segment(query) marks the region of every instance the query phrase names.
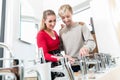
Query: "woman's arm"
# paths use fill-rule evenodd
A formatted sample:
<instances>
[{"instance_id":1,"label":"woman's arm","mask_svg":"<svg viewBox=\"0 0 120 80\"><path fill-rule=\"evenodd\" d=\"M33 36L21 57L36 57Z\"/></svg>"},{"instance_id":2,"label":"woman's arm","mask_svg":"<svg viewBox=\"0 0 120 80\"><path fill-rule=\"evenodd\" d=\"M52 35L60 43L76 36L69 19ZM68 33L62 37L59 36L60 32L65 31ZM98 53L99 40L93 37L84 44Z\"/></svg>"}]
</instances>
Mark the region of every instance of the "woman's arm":
<instances>
[{"instance_id":1,"label":"woman's arm","mask_svg":"<svg viewBox=\"0 0 120 80\"><path fill-rule=\"evenodd\" d=\"M49 51L47 46L47 42L44 36L44 33L38 33L37 38L37 44L38 48L43 48L43 49L45 60L55 62L59 61L58 60L56 57L52 57L55 56L51 54L47 51Z\"/></svg>"}]
</instances>

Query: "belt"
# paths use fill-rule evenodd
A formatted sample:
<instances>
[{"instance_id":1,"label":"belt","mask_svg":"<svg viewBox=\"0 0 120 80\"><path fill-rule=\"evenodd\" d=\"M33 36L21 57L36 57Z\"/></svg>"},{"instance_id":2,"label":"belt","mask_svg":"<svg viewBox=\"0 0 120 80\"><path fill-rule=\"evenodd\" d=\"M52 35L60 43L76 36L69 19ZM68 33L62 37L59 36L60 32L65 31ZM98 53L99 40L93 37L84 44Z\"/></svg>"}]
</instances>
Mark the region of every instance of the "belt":
<instances>
[{"instance_id":1,"label":"belt","mask_svg":"<svg viewBox=\"0 0 120 80\"><path fill-rule=\"evenodd\" d=\"M56 50L49 51L50 54L57 55L59 56L60 54L60 50L58 49Z\"/></svg>"}]
</instances>

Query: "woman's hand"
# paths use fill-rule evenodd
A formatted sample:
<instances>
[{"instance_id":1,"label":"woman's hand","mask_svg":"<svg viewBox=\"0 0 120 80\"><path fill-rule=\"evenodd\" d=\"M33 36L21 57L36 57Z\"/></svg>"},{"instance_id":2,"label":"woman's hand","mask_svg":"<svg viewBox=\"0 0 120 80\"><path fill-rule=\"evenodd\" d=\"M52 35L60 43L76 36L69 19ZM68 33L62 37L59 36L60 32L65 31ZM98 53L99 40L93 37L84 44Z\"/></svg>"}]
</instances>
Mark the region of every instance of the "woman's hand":
<instances>
[{"instance_id":1,"label":"woman's hand","mask_svg":"<svg viewBox=\"0 0 120 80\"><path fill-rule=\"evenodd\" d=\"M72 65L75 61L75 59L68 55L63 56L69 59L67 60L71 61L70 62Z\"/></svg>"},{"instance_id":2,"label":"woman's hand","mask_svg":"<svg viewBox=\"0 0 120 80\"><path fill-rule=\"evenodd\" d=\"M65 27L65 25L63 24L61 24L61 29Z\"/></svg>"},{"instance_id":3,"label":"woman's hand","mask_svg":"<svg viewBox=\"0 0 120 80\"><path fill-rule=\"evenodd\" d=\"M50 56L57 59L57 61L58 61L62 60L60 59L64 57L58 56Z\"/></svg>"},{"instance_id":4,"label":"woman's hand","mask_svg":"<svg viewBox=\"0 0 120 80\"><path fill-rule=\"evenodd\" d=\"M59 61L64 57L59 56L57 56L57 61Z\"/></svg>"}]
</instances>

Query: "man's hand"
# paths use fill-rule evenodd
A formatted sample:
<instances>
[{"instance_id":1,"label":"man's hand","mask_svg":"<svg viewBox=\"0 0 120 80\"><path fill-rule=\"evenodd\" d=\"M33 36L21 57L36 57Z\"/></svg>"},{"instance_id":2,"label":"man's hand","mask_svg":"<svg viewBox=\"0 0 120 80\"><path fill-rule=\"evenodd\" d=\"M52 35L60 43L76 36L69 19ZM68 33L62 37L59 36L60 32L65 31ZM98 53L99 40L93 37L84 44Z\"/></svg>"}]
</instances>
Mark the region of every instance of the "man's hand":
<instances>
[{"instance_id":1,"label":"man's hand","mask_svg":"<svg viewBox=\"0 0 120 80\"><path fill-rule=\"evenodd\" d=\"M80 56L89 56L89 49L85 47L82 47L80 50Z\"/></svg>"}]
</instances>

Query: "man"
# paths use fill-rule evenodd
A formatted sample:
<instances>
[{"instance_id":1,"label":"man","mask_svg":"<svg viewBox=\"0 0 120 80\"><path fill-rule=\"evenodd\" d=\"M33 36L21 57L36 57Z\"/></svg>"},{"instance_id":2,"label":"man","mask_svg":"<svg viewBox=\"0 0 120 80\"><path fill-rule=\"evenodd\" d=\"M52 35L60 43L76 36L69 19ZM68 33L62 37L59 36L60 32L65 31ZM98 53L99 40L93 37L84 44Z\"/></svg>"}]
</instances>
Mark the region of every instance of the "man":
<instances>
[{"instance_id":1,"label":"man","mask_svg":"<svg viewBox=\"0 0 120 80\"><path fill-rule=\"evenodd\" d=\"M73 11L71 6L67 4L63 5L59 8L59 9L58 13L65 25L61 25L62 27L62 29L60 31L60 37L62 44L62 49L64 49L66 54L74 58L74 59L78 59L80 57L84 56L88 56L89 54L89 53L93 51L96 45L91 33L90 32L86 25L84 24L86 23L80 22L74 22L72 19L72 17ZM73 71L76 72L80 70L80 68L79 63L78 65L72 66Z\"/></svg>"}]
</instances>

